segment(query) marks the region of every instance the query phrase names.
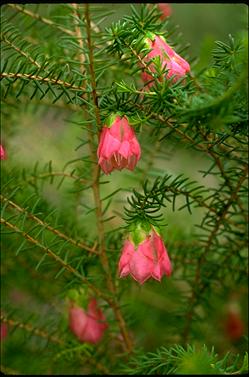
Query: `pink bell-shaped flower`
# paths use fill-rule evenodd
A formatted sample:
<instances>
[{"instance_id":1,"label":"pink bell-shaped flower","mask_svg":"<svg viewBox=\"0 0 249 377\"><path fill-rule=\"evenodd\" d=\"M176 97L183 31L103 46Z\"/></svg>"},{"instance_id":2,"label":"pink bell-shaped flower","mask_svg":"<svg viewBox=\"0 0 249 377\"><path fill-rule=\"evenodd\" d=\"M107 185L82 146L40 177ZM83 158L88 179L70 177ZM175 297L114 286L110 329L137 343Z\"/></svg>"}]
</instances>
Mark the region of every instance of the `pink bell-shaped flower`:
<instances>
[{"instance_id":1,"label":"pink bell-shaped flower","mask_svg":"<svg viewBox=\"0 0 249 377\"><path fill-rule=\"evenodd\" d=\"M96 344L100 341L102 337L104 332L108 326L105 320L105 318L100 308L97 307L97 303L95 299L91 299L88 305L87 311L85 311L81 308L77 306L71 306L69 310L69 326L71 330L81 342L87 342L92 344Z\"/></svg>"},{"instance_id":2,"label":"pink bell-shaped flower","mask_svg":"<svg viewBox=\"0 0 249 377\"><path fill-rule=\"evenodd\" d=\"M119 271L120 277L124 277L130 274L135 280L142 284L149 278L153 278L160 281L163 275L170 276L172 269L170 260L165 246L161 237L154 227L152 226L149 232L144 231L141 225L138 225L136 229L125 242L119 262Z\"/></svg>"},{"instance_id":3,"label":"pink bell-shaped flower","mask_svg":"<svg viewBox=\"0 0 249 377\"><path fill-rule=\"evenodd\" d=\"M150 37L145 39L146 45L152 50L148 54L144 59L145 63L156 57L159 57L162 63L162 67L168 69L166 76L167 80L173 76L173 82L177 81L182 77L186 75L190 70L189 63L180 56L168 45L163 37L150 33ZM141 78L145 82L153 80L153 76L146 72L142 72ZM153 62L149 63L149 68L153 73L156 72L155 66ZM153 81L146 85L150 87L154 85ZM162 78L159 79L162 80Z\"/></svg>"},{"instance_id":4,"label":"pink bell-shaped flower","mask_svg":"<svg viewBox=\"0 0 249 377\"><path fill-rule=\"evenodd\" d=\"M110 125L104 125L101 132L99 145L98 147L97 154L99 159L98 162L105 174L109 174L116 169L121 170L124 168L126 168L133 171L141 155L141 150L134 131L130 125L126 116L120 117L119 115L115 115L110 117Z\"/></svg>"},{"instance_id":5,"label":"pink bell-shaped flower","mask_svg":"<svg viewBox=\"0 0 249 377\"><path fill-rule=\"evenodd\" d=\"M0 159L2 160L8 158L6 156L6 152L2 145L0 143Z\"/></svg>"}]
</instances>

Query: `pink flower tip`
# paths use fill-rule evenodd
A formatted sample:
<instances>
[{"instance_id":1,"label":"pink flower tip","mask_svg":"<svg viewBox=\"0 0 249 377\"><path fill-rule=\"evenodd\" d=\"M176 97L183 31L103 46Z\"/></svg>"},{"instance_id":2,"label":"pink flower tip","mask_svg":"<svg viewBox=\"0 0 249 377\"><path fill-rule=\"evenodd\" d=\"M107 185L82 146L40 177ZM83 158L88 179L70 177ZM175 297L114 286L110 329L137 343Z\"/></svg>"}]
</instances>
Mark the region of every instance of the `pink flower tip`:
<instances>
[{"instance_id":1,"label":"pink flower tip","mask_svg":"<svg viewBox=\"0 0 249 377\"><path fill-rule=\"evenodd\" d=\"M152 225L150 232L143 232L140 241L138 237L138 243L137 247L132 236L125 241L119 262L119 271L120 277L124 277L130 274L135 280L142 284L149 278L153 278L161 282L162 275L170 276L172 271L171 263L165 246L161 237Z\"/></svg>"},{"instance_id":2,"label":"pink flower tip","mask_svg":"<svg viewBox=\"0 0 249 377\"><path fill-rule=\"evenodd\" d=\"M111 116L111 125L104 125L101 132L99 144L97 152L98 158L98 162L105 174L110 174L114 170L121 170L125 168L133 171L141 155L141 150L134 131L130 125L126 116L120 117L119 115Z\"/></svg>"},{"instance_id":3,"label":"pink flower tip","mask_svg":"<svg viewBox=\"0 0 249 377\"><path fill-rule=\"evenodd\" d=\"M88 305L87 312L81 308L77 306L72 305L69 310L69 326L71 330L78 339L82 342L86 342L92 344L97 344L101 339L104 333L108 326L104 316L100 308L97 307L97 303L95 299L91 299Z\"/></svg>"}]
</instances>

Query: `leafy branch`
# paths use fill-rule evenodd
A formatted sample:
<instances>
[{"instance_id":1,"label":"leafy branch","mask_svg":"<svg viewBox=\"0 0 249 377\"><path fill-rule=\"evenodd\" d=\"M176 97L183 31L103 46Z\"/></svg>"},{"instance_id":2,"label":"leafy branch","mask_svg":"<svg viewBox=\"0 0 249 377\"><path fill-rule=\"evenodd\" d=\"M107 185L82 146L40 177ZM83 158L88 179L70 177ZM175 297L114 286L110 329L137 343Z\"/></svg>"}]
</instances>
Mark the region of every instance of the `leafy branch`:
<instances>
[{"instance_id":1,"label":"leafy branch","mask_svg":"<svg viewBox=\"0 0 249 377\"><path fill-rule=\"evenodd\" d=\"M224 226L224 221L230 207L233 203L237 196L238 191L240 190L241 186L246 178L246 175L241 175L236 187L227 202L224 206L219 216L217 217L215 225L213 229L210 233L207 240L206 245L198 261L196 269L194 281L193 285L192 294L189 300L189 309L186 315L186 323L183 332L183 339L185 344L188 338L190 329L191 323L193 319L194 310L199 298L200 290L203 294L203 288L201 291L200 283L203 279L203 275L201 273L201 268L205 260L207 255L210 250L216 235L218 232L221 226ZM195 287L199 287L198 289Z\"/></svg>"},{"instance_id":2,"label":"leafy branch","mask_svg":"<svg viewBox=\"0 0 249 377\"><path fill-rule=\"evenodd\" d=\"M81 281L91 288L94 293L98 296L103 298L108 302L110 302L110 298L106 295L101 292L97 287L89 282L88 279L83 276L74 268L69 264L67 263L57 255L50 249L42 244L37 240L31 236L26 232L22 230L13 224L3 218L1 218L1 223L12 230L13 231L19 234L29 242L40 248L48 255L63 267L63 270L66 270L71 273L75 276Z\"/></svg>"},{"instance_id":3,"label":"leafy branch","mask_svg":"<svg viewBox=\"0 0 249 377\"><path fill-rule=\"evenodd\" d=\"M90 252L91 253L98 254L98 252L96 252L96 244L91 247L85 244L80 241L76 241L73 239L67 236L58 230L53 228L53 227L48 224L40 219L36 216L30 213L25 209L17 205L17 204L1 195L0 194L1 200L4 204L5 203L18 211L18 212L23 213L29 218L33 220L43 227L44 231L46 229L57 235L59 237L63 239L67 242L70 243L75 246L81 248Z\"/></svg>"}]
</instances>

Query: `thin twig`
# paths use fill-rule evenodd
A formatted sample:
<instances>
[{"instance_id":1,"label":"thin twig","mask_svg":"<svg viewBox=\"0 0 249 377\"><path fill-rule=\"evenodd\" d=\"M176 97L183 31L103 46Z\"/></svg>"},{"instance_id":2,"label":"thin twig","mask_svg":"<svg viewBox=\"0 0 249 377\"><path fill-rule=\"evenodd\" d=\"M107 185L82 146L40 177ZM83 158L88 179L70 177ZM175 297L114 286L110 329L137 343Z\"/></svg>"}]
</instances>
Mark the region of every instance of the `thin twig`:
<instances>
[{"instance_id":1,"label":"thin twig","mask_svg":"<svg viewBox=\"0 0 249 377\"><path fill-rule=\"evenodd\" d=\"M17 205L17 204L1 195L0 196L1 200L17 210L18 212L27 214L27 217L35 221L48 230L55 234L59 237L72 244L77 247L84 249L92 253L98 254L98 252L96 252L96 244L91 247L85 244L80 241L76 241L73 239L67 236L63 233L56 229L55 229L47 223L43 221L36 216L30 213L25 209Z\"/></svg>"},{"instance_id":2,"label":"thin twig","mask_svg":"<svg viewBox=\"0 0 249 377\"><path fill-rule=\"evenodd\" d=\"M186 316L186 324L183 331L183 339L184 343L187 343L190 329L192 321L197 298L196 294L196 290L200 283L201 279L201 266L205 260L206 256L210 249L213 240L224 220L227 214L230 207L237 196L238 191L239 191L241 186L246 178L247 177L243 174L238 181L237 185L228 201L225 206L223 211L219 217L213 230L210 234L208 238L207 243L201 256L198 261L194 281L192 294L189 300L189 306L190 308Z\"/></svg>"},{"instance_id":3,"label":"thin twig","mask_svg":"<svg viewBox=\"0 0 249 377\"><path fill-rule=\"evenodd\" d=\"M70 265L65 262L49 248L43 245L37 240L32 237L26 232L22 230L16 226L6 220L2 218L1 219L1 223L2 223L9 228L16 232L20 234L30 242L43 250L51 257L57 262L62 265L63 268L68 271L74 275L84 283L90 287L97 296L101 297L107 302L111 305L112 301L108 296L103 293L91 283L75 269Z\"/></svg>"},{"instance_id":4,"label":"thin twig","mask_svg":"<svg viewBox=\"0 0 249 377\"><path fill-rule=\"evenodd\" d=\"M26 53L13 44L13 42L9 41L5 35L2 35L1 37L4 42L16 51L21 55L25 57L28 60L34 65L38 68L41 68L41 65L30 56Z\"/></svg>"},{"instance_id":5,"label":"thin twig","mask_svg":"<svg viewBox=\"0 0 249 377\"><path fill-rule=\"evenodd\" d=\"M69 35L73 36L76 34L70 30L55 23L49 19L46 18L34 13L33 12L19 6L20 5L14 4L6 4L9 6L14 9L39 21L45 24L55 28Z\"/></svg>"},{"instance_id":6,"label":"thin twig","mask_svg":"<svg viewBox=\"0 0 249 377\"><path fill-rule=\"evenodd\" d=\"M0 74L0 78L15 78L26 79L44 82L45 83L49 83L54 85L58 85L74 90L81 91L82 93L83 88L81 87L76 86L72 84L61 80L55 79L51 79L47 77L43 77L31 74L19 73L7 72L3 72Z\"/></svg>"},{"instance_id":7,"label":"thin twig","mask_svg":"<svg viewBox=\"0 0 249 377\"><path fill-rule=\"evenodd\" d=\"M88 133L90 152L91 152L92 158L96 163L94 169L93 191L96 208L96 214L98 231L101 262L106 273L108 287L115 298L116 291L115 286L113 282L108 259L106 253L105 247L103 219L102 208L102 203L100 197L99 182L100 170L97 159L96 152L94 145L93 135L90 129L90 124ZM91 38L91 26L89 10L89 6L87 3L85 6L86 29L87 33L87 41L89 53L89 67L91 80L92 94L95 110L96 122L100 130L101 126L101 122L96 88L96 81L94 67L93 50ZM132 348L132 343L128 332L126 328L126 325L119 307L116 301L112 304L112 307L120 327L120 330L124 340L125 347L128 352L131 352Z\"/></svg>"},{"instance_id":8,"label":"thin twig","mask_svg":"<svg viewBox=\"0 0 249 377\"><path fill-rule=\"evenodd\" d=\"M63 341L57 337L53 336L50 335L50 334L43 330L38 329L27 323L24 323L7 318L3 315L1 315L0 320L5 323L12 327L17 327L25 330L29 332L33 333L33 334L46 339L54 343L61 344L63 344Z\"/></svg>"}]
</instances>

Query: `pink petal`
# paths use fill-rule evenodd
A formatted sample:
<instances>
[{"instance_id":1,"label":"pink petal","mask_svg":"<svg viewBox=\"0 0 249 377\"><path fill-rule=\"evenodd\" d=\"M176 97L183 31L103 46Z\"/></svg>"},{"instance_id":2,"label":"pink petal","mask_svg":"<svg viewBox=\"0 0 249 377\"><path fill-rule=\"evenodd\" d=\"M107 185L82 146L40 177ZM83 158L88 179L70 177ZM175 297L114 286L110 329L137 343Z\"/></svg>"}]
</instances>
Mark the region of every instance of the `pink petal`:
<instances>
[{"instance_id":1,"label":"pink petal","mask_svg":"<svg viewBox=\"0 0 249 377\"><path fill-rule=\"evenodd\" d=\"M0 338L1 342L5 337L6 339L8 332L8 328L6 323L1 323L0 328Z\"/></svg>"},{"instance_id":2,"label":"pink petal","mask_svg":"<svg viewBox=\"0 0 249 377\"><path fill-rule=\"evenodd\" d=\"M146 239L138 246L138 250L140 253L151 261L154 261L153 248L152 249L151 235L148 235Z\"/></svg>"},{"instance_id":3,"label":"pink petal","mask_svg":"<svg viewBox=\"0 0 249 377\"><path fill-rule=\"evenodd\" d=\"M123 135L122 140L123 141L129 141L133 138L135 134L133 128L129 125L128 120L126 117L123 117L121 121L121 127Z\"/></svg>"},{"instance_id":4,"label":"pink petal","mask_svg":"<svg viewBox=\"0 0 249 377\"><path fill-rule=\"evenodd\" d=\"M104 159L101 157L98 162L105 174L110 174L113 169L114 168L112 164L109 160L105 159Z\"/></svg>"},{"instance_id":5,"label":"pink petal","mask_svg":"<svg viewBox=\"0 0 249 377\"><path fill-rule=\"evenodd\" d=\"M120 276L122 277L128 275L130 271L129 264L129 262L135 250L133 243L128 240L126 240L123 247L121 256L119 262L119 267L118 265Z\"/></svg>"},{"instance_id":6,"label":"pink petal","mask_svg":"<svg viewBox=\"0 0 249 377\"><path fill-rule=\"evenodd\" d=\"M161 281L161 280L163 273L163 269L162 269L160 264L158 262L154 267L152 274L152 277L159 281Z\"/></svg>"},{"instance_id":7,"label":"pink petal","mask_svg":"<svg viewBox=\"0 0 249 377\"><path fill-rule=\"evenodd\" d=\"M118 115L115 120L109 129L110 134L115 138L120 141L121 140L120 135L120 130L122 122L122 120Z\"/></svg>"},{"instance_id":8,"label":"pink petal","mask_svg":"<svg viewBox=\"0 0 249 377\"><path fill-rule=\"evenodd\" d=\"M152 241L153 245L157 252L157 256L159 260L165 253L166 249L162 239L155 231L153 231L152 236Z\"/></svg>"},{"instance_id":9,"label":"pink petal","mask_svg":"<svg viewBox=\"0 0 249 377\"><path fill-rule=\"evenodd\" d=\"M138 159L135 155L133 155L128 158L127 167L129 170L133 171L137 163Z\"/></svg>"},{"instance_id":10,"label":"pink petal","mask_svg":"<svg viewBox=\"0 0 249 377\"><path fill-rule=\"evenodd\" d=\"M163 62L163 66L169 70L167 75L167 79L173 76L177 76L173 79L174 83L176 81L190 71L190 67L187 61L186 61L180 56L166 43L162 37L156 35L154 41L148 40L150 47L151 45L152 51L146 56L145 61L148 61L153 58L157 56L161 58ZM147 81L151 81L149 80L153 78L148 74L144 72L142 74L142 80L146 82ZM150 68L154 73L155 69L153 64L150 64ZM152 83L148 84L148 87L150 87L154 84Z\"/></svg>"},{"instance_id":11,"label":"pink petal","mask_svg":"<svg viewBox=\"0 0 249 377\"><path fill-rule=\"evenodd\" d=\"M166 3L160 3L159 2L158 7L162 13L161 17L160 17L162 20L171 15L172 11L170 4Z\"/></svg>"},{"instance_id":12,"label":"pink petal","mask_svg":"<svg viewBox=\"0 0 249 377\"><path fill-rule=\"evenodd\" d=\"M168 255L167 250L165 246L161 237L154 231L153 232L153 242L154 246L157 251L158 258L158 262L160 266L162 274L164 272L167 274L165 275L170 275L171 273L171 263Z\"/></svg>"},{"instance_id":13,"label":"pink petal","mask_svg":"<svg viewBox=\"0 0 249 377\"><path fill-rule=\"evenodd\" d=\"M133 254L133 256L129 263L130 269L130 273L135 280L142 284L149 278L151 277L153 269L153 262L151 261L146 257L138 250Z\"/></svg>"},{"instance_id":14,"label":"pink petal","mask_svg":"<svg viewBox=\"0 0 249 377\"><path fill-rule=\"evenodd\" d=\"M6 154L5 150L1 144L0 145L0 159L3 160L1 159L6 159Z\"/></svg>"},{"instance_id":15,"label":"pink petal","mask_svg":"<svg viewBox=\"0 0 249 377\"><path fill-rule=\"evenodd\" d=\"M109 159L112 155L113 153L118 151L120 146L120 141L115 138L108 132L109 133L106 133L105 137L100 153L100 157L103 157Z\"/></svg>"},{"instance_id":16,"label":"pink petal","mask_svg":"<svg viewBox=\"0 0 249 377\"><path fill-rule=\"evenodd\" d=\"M161 267L168 277L169 275L170 277L172 270L172 268L170 260L168 256L168 254L166 248L165 249L165 253L163 257L160 262Z\"/></svg>"},{"instance_id":17,"label":"pink petal","mask_svg":"<svg viewBox=\"0 0 249 377\"><path fill-rule=\"evenodd\" d=\"M97 151L97 156L100 157L102 152L103 145L105 140L106 134L108 133L108 129L107 127L103 127L101 131L99 143Z\"/></svg>"},{"instance_id":18,"label":"pink petal","mask_svg":"<svg viewBox=\"0 0 249 377\"><path fill-rule=\"evenodd\" d=\"M130 139L134 136L134 132L132 128L129 124L127 119L125 116L121 118L119 117L117 117L117 118L111 127L109 128L110 132L110 133L113 137L121 142L125 140L129 140Z\"/></svg>"},{"instance_id":19,"label":"pink petal","mask_svg":"<svg viewBox=\"0 0 249 377\"><path fill-rule=\"evenodd\" d=\"M137 160L139 160L141 156L141 150L140 145L137 140L138 139L134 136L130 143L131 145L131 147L132 153L136 155L137 156Z\"/></svg>"},{"instance_id":20,"label":"pink petal","mask_svg":"<svg viewBox=\"0 0 249 377\"><path fill-rule=\"evenodd\" d=\"M81 335L80 339L82 342L86 342L95 344L99 342L102 337L104 332L106 328L106 325L104 324L99 323L95 320L90 317L88 317L87 324L86 328L85 328L83 333Z\"/></svg>"},{"instance_id":21,"label":"pink petal","mask_svg":"<svg viewBox=\"0 0 249 377\"><path fill-rule=\"evenodd\" d=\"M185 69L185 72L189 72L190 71L190 67L189 63L176 53L175 53L174 57L171 59L173 60L179 65L181 66L184 71Z\"/></svg>"},{"instance_id":22,"label":"pink petal","mask_svg":"<svg viewBox=\"0 0 249 377\"><path fill-rule=\"evenodd\" d=\"M97 307L97 303L96 299L91 299L89 302L87 312L87 314L96 319L102 319L102 313L101 309Z\"/></svg>"},{"instance_id":23,"label":"pink petal","mask_svg":"<svg viewBox=\"0 0 249 377\"><path fill-rule=\"evenodd\" d=\"M82 333L83 333L85 328L87 324L87 316L83 309L76 307L71 307L69 310L69 326L72 332L79 338L80 338Z\"/></svg>"},{"instance_id":24,"label":"pink petal","mask_svg":"<svg viewBox=\"0 0 249 377\"><path fill-rule=\"evenodd\" d=\"M121 145L118 152L126 159L128 158L128 157L131 153L130 147L130 143L127 141L123 141L121 144Z\"/></svg>"}]
</instances>

